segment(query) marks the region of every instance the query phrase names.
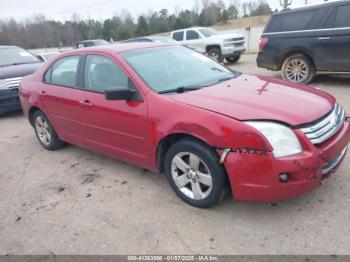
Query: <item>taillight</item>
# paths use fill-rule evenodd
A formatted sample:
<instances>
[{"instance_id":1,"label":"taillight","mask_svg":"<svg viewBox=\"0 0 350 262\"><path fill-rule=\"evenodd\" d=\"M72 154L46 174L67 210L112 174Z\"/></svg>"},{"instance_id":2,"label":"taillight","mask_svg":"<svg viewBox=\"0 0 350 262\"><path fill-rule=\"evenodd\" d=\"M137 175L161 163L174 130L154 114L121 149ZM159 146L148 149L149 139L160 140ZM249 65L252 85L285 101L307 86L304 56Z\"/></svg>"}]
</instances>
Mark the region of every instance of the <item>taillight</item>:
<instances>
[{"instance_id":1,"label":"taillight","mask_svg":"<svg viewBox=\"0 0 350 262\"><path fill-rule=\"evenodd\" d=\"M267 39L269 38L261 38L259 42L259 52L263 51L263 50L267 44L269 40Z\"/></svg>"}]
</instances>

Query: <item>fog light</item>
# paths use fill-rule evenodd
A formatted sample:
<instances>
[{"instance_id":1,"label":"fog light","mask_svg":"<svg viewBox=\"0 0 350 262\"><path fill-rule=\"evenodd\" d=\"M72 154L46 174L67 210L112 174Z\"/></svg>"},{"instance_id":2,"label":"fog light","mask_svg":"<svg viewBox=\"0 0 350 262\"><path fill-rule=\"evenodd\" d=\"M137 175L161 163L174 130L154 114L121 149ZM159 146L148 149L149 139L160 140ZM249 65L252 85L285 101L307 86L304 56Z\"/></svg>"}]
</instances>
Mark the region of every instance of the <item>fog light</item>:
<instances>
[{"instance_id":1,"label":"fog light","mask_svg":"<svg viewBox=\"0 0 350 262\"><path fill-rule=\"evenodd\" d=\"M279 179L281 183L286 183L288 181L289 177L288 173L282 173L279 175Z\"/></svg>"}]
</instances>

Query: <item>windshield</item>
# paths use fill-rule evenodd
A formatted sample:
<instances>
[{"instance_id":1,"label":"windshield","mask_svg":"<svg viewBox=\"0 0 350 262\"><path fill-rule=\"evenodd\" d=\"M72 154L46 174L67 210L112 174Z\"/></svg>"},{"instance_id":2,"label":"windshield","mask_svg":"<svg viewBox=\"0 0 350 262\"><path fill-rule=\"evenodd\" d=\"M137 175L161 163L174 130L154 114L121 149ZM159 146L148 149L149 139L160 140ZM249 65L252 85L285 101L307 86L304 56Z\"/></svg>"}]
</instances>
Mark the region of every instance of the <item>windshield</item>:
<instances>
[{"instance_id":1,"label":"windshield","mask_svg":"<svg viewBox=\"0 0 350 262\"><path fill-rule=\"evenodd\" d=\"M209 37L213 35L217 35L219 33L215 30L210 28L200 28L202 29L198 29L205 37Z\"/></svg>"},{"instance_id":2,"label":"windshield","mask_svg":"<svg viewBox=\"0 0 350 262\"><path fill-rule=\"evenodd\" d=\"M0 48L0 67L2 66L6 66L19 64L36 63L40 62L37 58L30 53L25 50L21 48L15 47L7 47L5 48Z\"/></svg>"},{"instance_id":3,"label":"windshield","mask_svg":"<svg viewBox=\"0 0 350 262\"><path fill-rule=\"evenodd\" d=\"M173 46L169 47L159 47L123 52L121 54L128 63L145 82L150 88L156 92L161 93L179 88L183 91L187 87L189 89L195 87L203 87L212 85L238 76L239 72L233 72L221 65L215 62L207 57L187 48L179 46Z\"/></svg>"}]
</instances>

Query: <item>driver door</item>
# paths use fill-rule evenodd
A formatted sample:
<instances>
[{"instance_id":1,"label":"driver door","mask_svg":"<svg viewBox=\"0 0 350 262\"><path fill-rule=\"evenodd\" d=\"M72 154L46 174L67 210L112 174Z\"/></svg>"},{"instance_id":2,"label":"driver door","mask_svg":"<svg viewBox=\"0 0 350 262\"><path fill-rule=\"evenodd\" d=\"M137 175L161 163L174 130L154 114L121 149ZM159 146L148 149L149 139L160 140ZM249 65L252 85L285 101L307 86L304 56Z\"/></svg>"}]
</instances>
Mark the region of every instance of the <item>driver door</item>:
<instances>
[{"instance_id":1,"label":"driver door","mask_svg":"<svg viewBox=\"0 0 350 262\"><path fill-rule=\"evenodd\" d=\"M140 99L132 101L119 100L106 100L104 92L107 88L126 87L136 89L132 81L116 62L111 58L97 54L88 54L85 59L84 78L84 87L85 93L81 105L84 109L84 113L82 116L82 125L86 139L87 145L93 149L120 159L146 166L148 165L149 139L147 112L147 106L138 90Z\"/></svg>"}]
</instances>

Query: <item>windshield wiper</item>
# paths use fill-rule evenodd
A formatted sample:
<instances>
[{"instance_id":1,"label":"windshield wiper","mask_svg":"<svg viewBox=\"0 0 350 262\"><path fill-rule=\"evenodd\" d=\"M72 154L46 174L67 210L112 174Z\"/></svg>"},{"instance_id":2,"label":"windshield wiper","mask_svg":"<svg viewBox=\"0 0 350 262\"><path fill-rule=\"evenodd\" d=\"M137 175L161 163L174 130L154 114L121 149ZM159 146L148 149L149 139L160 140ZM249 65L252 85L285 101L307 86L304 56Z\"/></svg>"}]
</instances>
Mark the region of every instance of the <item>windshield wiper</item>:
<instances>
[{"instance_id":1,"label":"windshield wiper","mask_svg":"<svg viewBox=\"0 0 350 262\"><path fill-rule=\"evenodd\" d=\"M205 86L182 86L172 89L160 91L158 92L159 94L170 93L183 93L187 91L191 91L200 89Z\"/></svg>"},{"instance_id":2,"label":"windshield wiper","mask_svg":"<svg viewBox=\"0 0 350 262\"><path fill-rule=\"evenodd\" d=\"M226 77L218 79L213 85L216 84L230 80L236 77L234 76L228 76L230 77Z\"/></svg>"}]
</instances>

